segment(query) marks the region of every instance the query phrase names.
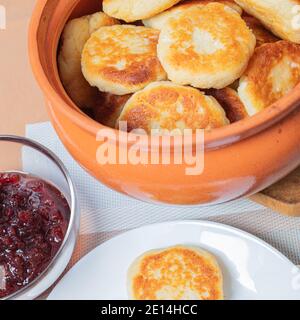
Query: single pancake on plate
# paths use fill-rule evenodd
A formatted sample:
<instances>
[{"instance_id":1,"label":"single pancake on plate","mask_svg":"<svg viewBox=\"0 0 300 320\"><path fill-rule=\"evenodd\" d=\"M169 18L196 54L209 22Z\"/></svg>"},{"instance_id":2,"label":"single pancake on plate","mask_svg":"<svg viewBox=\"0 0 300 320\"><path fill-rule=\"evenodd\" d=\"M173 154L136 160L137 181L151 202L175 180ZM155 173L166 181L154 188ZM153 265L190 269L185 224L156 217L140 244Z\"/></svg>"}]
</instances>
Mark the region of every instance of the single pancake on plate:
<instances>
[{"instance_id":1,"label":"single pancake on plate","mask_svg":"<svg viewBox=\"0 0 300 320\"><path fill-rule=\"evenodd\" d=\"M159 35L159 31L154 29L144 27L128 25L117 25L109 27L103 27L94 32L85 45L82 54L82 71L87 81L93 86L97 87L100 91L112 93L118 95L124 95L136 92L152 82L166 79L166 74L161 65L157 57L157 43Z\"/></svg>"},{"instance_id":2,"label":"single pancake on plate","mask_svg":"<svg viewBox=\"0 0 300 320\"><path fill-rule=\"evenodd\" d=\"M224 111L218 102L212 96L207 96L197 89L189 87L177 85L167 81L153 83L149 85L144 89L136 93L127 101L119 118L117 124L121 121L126 121L128 131L135 129L143 129L149 134L163 134L167 132L171 134L180 134L184 133L184 129L189 129L193 130L200 129L208 129L218 128L229 124Z\"/></svg>"},{"instance_id":3,"label":"single pancake on plate","mask_svg":"<svg viewBox=\"0 0 300 320\"><path fill-rule=\"evenodd\" d=\"M248 117L248 114L244 105L239 97L237 91L229 87L225 87L227 88L219 89L210 89L206 91L206 94L213 96L220 104L225 111L226 115L230 122L231 123L233 123L239 121Z\"/></svg>"},{"instance_id":4,"label":"single pancake on plate","mask_svg":"<svg viewBox=\"0 0 300 320\"><path fill-rule=\"evenodd\" d=\"M178 84L185 85L191 85L198 88L205 89L214 88L218 89L228 86L240 77L246 68L249 60L253 53L256 42L255 36L238 13L227 6L219 3L211 3L201 7L191 7L175 17L170 18L162 29L159 38L158 47L158 55L159 59L167 73L170 80Z\"/></svg>"},{"instance_id":5,"label":"single pancake on plate","mask_svg":"<svg viewBox=\"0 0 300 320\"><path fill-rule=\"evenodd\" d=\"M242 14L242 9L232 0L188 0L182 2L175 6L155 16L148 19L144 19L143 22L145 26L161 30L167 21L170 17L174 17L189 8L195 6L201 7L212 2L218 2L228 6L240 14Z\"/></svg>"},{"instance_id":6,"label":"single pancake on plate","mask_svg":"<svg viewBox=\"0 0 300 320\"><path fill-rule=\"evenodd\" d=\"M238 92L240 98L244 104L249 115L253 115L269 106L291 91L300 81L300 45L288 41L282 40L277 42L265 44L257 48L249 63L248 67L243 76L241 77Z\"/></svg>"},{"instance_id":7,"label":"single pancake on plate","mask_svg":"<svg viewBox=\"0 0 300 320\"><path fill-rule=\"evenodd\" d=\"M298 0L235 0L235 2L243 8L246 12L260 20L267 28L280 38L291 41L296 43L300 43L299 9L300 1Z\"/></svg>"},{"instance_id":8,"label":"single pancake on plate","mask_svg":"<svg viewBox=\"0 0 300 320\"><path fill-rule=\"evenodd\" d=\"M75 104L81 108L89 108L92 106L97 95L98 90L91 87L84 77L81 70L81 56L84 45L94 31L103 26L107 26L120 23L117 20L108 16L102 12L98 12L94 14L71 20L66 24L61 37L61 45L58 56L58 64L60 77L66 91Z\"/></svg>"},{"instance_id":9,"label":"single pancake on plate","mask_svg":"<svg viewBox=\"0 0 300 320\"><path fill-rule=\"evenodd\" d=\"M115 128L117 119L118 119L122 111L124 106L128 100L131 96L130 94L121 96L107 93L98 92L97 98L93 106L93 118L98 122L108 127Z\"/></svg>"},{"instance_id":10,"label":"single pancake on plate","mask_svg":"<svg viewBox=\"0 0 300 320\"><path fill-rule=\"evenodd\" d=\"M128 271L128 288L129 298L135 300L223 300L223 279L222 272L215 257L206 251L197 247L189 246L176 246L164 249L149 251L137 258L130 267Z\"/></svg>"},{"instance_id":11,"label":"single pancake on plate","mask_svg":"<svg viewBox=\"0 0 300 320\"><path fill-rule=\"evenodd\" d=\"M103 8L104 12L113 17L123 20L127 22L131 22L151 17L171 7L182 0L103 0Z\"/></svg>"},{"instance_id":12,"label":"single pancake on plate","mask_svg":"<svg viewBox=\"0 0 300 320\"><path fill-rule=\"evenodd\" d=\"M252 16L246 15L242 17L245 21L247 25L252 31L254 34L256 38L256 46L258 47L262 45L262 44L275 42L281 40L274 35L274 34L267 30L259 20Z\"/></svg>"}]
</instances>

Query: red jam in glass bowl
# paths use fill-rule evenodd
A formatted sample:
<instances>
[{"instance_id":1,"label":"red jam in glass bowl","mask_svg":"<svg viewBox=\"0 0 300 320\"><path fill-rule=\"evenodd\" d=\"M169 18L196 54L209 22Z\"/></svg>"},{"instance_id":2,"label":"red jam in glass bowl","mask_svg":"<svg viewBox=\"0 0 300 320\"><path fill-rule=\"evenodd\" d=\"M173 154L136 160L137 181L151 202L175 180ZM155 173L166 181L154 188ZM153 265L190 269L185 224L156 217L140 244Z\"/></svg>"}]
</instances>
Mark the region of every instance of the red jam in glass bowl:
<instances>
[{"instance_id":1,"label":"red jam in glass bowl","mask_svg":"<svg viewBox=\"0 0 300 320\"><path fill-rule=\"evenodd\" d=\"M0 298L3 298L16 292L30 283L42 273L50 263L62 244L68 227L70 216L70 208L67 201L60 191L55 187L47 182L38 178L28 175L17 173L0 173Z\"/></svg>"}]
</instances>

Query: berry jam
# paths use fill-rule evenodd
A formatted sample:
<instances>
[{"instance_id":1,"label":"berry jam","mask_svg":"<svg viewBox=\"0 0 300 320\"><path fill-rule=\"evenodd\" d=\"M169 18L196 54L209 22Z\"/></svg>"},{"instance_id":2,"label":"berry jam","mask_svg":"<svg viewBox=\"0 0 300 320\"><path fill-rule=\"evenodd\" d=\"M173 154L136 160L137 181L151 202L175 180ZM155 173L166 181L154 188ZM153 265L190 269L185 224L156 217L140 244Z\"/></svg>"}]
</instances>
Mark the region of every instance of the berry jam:
<instances>
[{"instance_id":1,"label":"berry jam","mask_svg":"<svg viewBox=\"0 0 300 320\"><path fill-rule=\"evenodd\" d=\"M18 173L0 173L0 298L7 296L19 290L31 282L45 270L61 246L68 227L70 216L70 208L64 196L55 187L44 181L32 176Z\"/></svg>"}]
</instances>

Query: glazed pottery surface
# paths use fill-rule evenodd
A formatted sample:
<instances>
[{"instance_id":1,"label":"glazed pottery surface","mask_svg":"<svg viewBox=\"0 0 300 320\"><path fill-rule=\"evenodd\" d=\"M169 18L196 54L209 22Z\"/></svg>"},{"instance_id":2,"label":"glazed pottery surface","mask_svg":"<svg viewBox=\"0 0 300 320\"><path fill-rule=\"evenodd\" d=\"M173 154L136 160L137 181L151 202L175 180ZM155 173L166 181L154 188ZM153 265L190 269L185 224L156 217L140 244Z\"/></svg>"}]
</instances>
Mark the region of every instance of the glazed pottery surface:
<instances>
[{"instance_id":1,"label":"glazed pottery surface","mask_svg":"<svg viewBox=\"0 0 300 320\"><path fill-rule=\"evenodd\" d=\"M185 170L191 166L186 163L180 164L99 164L96 159L97 152L103 143L108 143L104 138L105 127L91 119L80 111L66 94L59 78L57 66L57 52L60 36L66 21L71 17L78 17L101 9L101 3L97 0L39 0L34 11L29 31L29 49L32 68L43 92L52 123L65 146L74 158L91 174L110 188L138 199L152 202L185 205L221 203L258 192L286 175L300 164L300 108L300 84L291 93L259 114L226 127L205 133L204 171L201 175L187 175ZM125 132L119 133L111 128L112 137L109 143L119 142L119 152L126 155L129 151L125 142L129 135ZM149 150L146 145L142 152L149 156ZM196 153L196 141L194 141L192 152ZM157 152L162 153L163 141ZM172 153L177 152L171 147Z\"/></svg>"}]
</instances>

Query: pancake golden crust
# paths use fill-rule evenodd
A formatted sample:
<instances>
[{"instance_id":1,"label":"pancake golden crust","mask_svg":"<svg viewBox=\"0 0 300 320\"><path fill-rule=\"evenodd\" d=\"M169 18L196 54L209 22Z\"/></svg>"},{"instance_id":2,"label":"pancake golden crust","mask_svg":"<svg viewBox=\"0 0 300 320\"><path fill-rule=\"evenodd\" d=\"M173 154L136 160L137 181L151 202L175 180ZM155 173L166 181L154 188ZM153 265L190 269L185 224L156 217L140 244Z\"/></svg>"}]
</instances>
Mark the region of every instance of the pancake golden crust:
<instances>
[{"instance_id":1,"label":"pancake golden crust","mask_svg":"<svg viewBox=\"0 0 300 320\"><path fill-rule=\"evenodd\" d=\"M269 106L285 95L296 86L300 79L300 45L283 40L273 43L265 44L255 50L255 52L249 63L248 67L239 84L238 93L246 108L249 115L253 115L258 112Z\"/></svg>"},{"instance_id":2,"label":"pancake golden crust","mask_svg":"<svg viewBox=\"0 0 300 320\"><path fill-rule=\"evenodd\" d=\"M200 8L194 7L187 9L184 13L169 19L161 31L158 46L158 55L161 62L168 75L169 79L178 84L186 85L189 84L195 87L205 89L214 88L218 89L228 86L242 75L254 50L256 41L255 37L246 24L238 14L226 6L219 3L211 3Z\"/></svg>"},{"instance_id":3,"label":"pancake golden crust","mask_svg":"<svg viewBox=\"0 0 300 320\"><path fill-rule=\"evenodd\" d=\"M146 19L166 10L182 0L124 0L103 0L103 9L108 15L116 18L121 19L127 22L131 22L143 19Z\"/></svg>"},{"instance_id":4,"label":"pancake golden crust","mask_svg":"<svg viewBox=\"0 0 300 320\"><path fill-rule=\"evenodd\" d=\"M132 96L130 95L119 96L107 93L103 93L99 92L95 103L93 107L93 118L98 122L106 126L114 128L116 126L116 122L120 115L122 111L124 106L128 100Z\"/></svg>"},{"instance_id":5,"label":"pancake golden crust","mask_svg":"<svg viewBox=\"0 0 300 320\"><path fill-rule=\"evenodd\" d=\"M82 108L89 108L92 106L97 95L98 90L90 86L83 76L81 69L81 56L83 48L90 35L100 27L113 25L119 23L117 20L108 16L102 12L99 12L94 14L71 20L67 23L62 34L61 41L61 46L58 57L58 63L60 76L66 91L75 104Z\"/></svg>"},{"instance_id":6,"label":"pancake golden crust","mask_svg":"<svg viewBox=\"0 0 300 320\"><path fill-rule=\"evenodd\" d=\"M96 86L100 91L112 93L118 95L123 95L135 92L143 88L148 84L154 81L165 80L166 74L159 61L156 54L159 31L149 28L126 25L121 26L103 27L91 35L85 46L82 55L82 71L85 77L91 86Z\"/></svg>"},{"instance_id":7,"label":"pancake golden crust","mask_svg":"<svg viewBox=\"0 0 300 320\"><path fill-rule=\"evenodd\" d=\"M135 261L129 270L128 275L128 290L131 299L140 300L223 300L223 282L221 270L215 258L209 253L199 248L190 247L177 246L161 250L152 251L144 254Z\"/></svg>"},{"instance_id":8,"label":"pancake golden crust","mask_svg":"<svg viewBox=\"0 0 300 320\"><path fill-rule=\"evenodd\" d=\"M235 2L241 6L246 12L260 20L267 28L280 38L291 41L296 43L300 43L300 35L299 28L293 26L293 21L297 20L297 15L299 11L296 6L300 4L300 0L235 0Z\"/></svg>"},{"instance_id":9,"label":"pancake golden crust","mask_svg":"<svg viewBox=\"0 0 300 320\"><path fill-rule=\"evenodd\" d=\"M265 28L259 20L254 17L250 16L246 15L248 16L242 16L245 21L247 25L252 31L254 34L256 38L256 46L258 47L262 45L262 44L275 42L281 40L278 38Z\"/></svg>"},{"instance_id":10,"label":"pancake golden crust","mask_svg":"<svg viewBox=\"0 0 300 320\"><path fill-rule=\"evenodd\" d=\"M227 87L223 89L213 89L207 90L207 94L213 96L220 104L225 111L227 117L231 123L233 123L239 121L248 117L248 115L244 105L240 99L236 91L231 88Z\"/></svg>"},{"instance_id":11,"label":"pancake golden crust","mask_svg":"<svg viewBox=\"0 0 300 320\"><path fill-rule=\"evenodd\" d=\"M218 2L228 6L237 12L237 13L242 14L242 9L232 0L188 0L180 3L178 5L171 8L155 16L148 19L144 19L143 22L145 26L161 30L169 18L174 17L182 12L187 9L196 6L201 7L212 2Z\"/></svg>"},{"instance_id":12,"label":"pancake golden crust","mask_svg":"<svg viewBox=\"0 0 300 320\"><path fill-rule=\"evenodd\" d=\"M224 111L216 100L212 97L206 96L201 92L194 88L177 85L166 81L151 84L143 90L134 94L126 103L118 121L127 121L128 131L135 129L144 129L148 134L155 133L163 133L166 129L172 134L181 134L185 128L193 130L200 129L211 129L221 127L229 124Z\"/></svg>"}]
</instances>

